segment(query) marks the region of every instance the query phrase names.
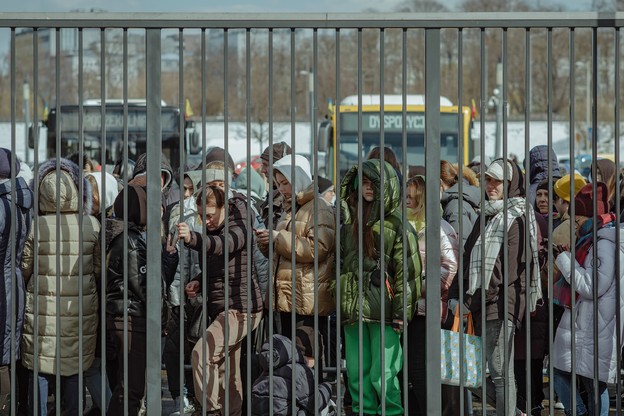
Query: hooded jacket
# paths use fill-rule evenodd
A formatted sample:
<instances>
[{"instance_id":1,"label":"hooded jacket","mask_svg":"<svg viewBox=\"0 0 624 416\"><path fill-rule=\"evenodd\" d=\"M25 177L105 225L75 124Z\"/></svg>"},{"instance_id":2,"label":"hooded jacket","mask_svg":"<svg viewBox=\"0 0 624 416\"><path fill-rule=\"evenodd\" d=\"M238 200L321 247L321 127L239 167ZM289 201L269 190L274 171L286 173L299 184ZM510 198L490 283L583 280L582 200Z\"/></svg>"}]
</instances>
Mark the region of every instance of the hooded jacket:
<instances>
[{"instance_id":1,"label":"hooded jacket","mask_svg":"<svg viewBox=\"0 0 624 416\"><path fill-rule=\"evenodd\" d=\"M178 186L173 179L173 170L167 157L163 154L161 157L161 172L165 177L164 183L162 187L162 194L163 204L165 207L179 201L179 189L172 186ZM137 159L134 169L132 179L130 182L145 187L146 185L141 178L141 177L146 175L147 171L147 153L142 153Z\"/></svg>"},{"instance_id":2,"label":"hooded jacket","mask_svg":"<svg viewBox=\"0 0 624 416\"><path fill-rule=\"evenodd\" d=\"M525 238L526 216L522 215L514 220L508 231L508 246L501 245L501 249L495 263L489 285L485 291L485 311L481 310L483 288L477 289L473 295L465 293L463 297L464 303L473 314L473 318L479 328L482 313L486 313L486 320L503 320L505 303L507 303L508 311L507 319L511 320L519 328L525 313L525 293L526 273L531 271L530 267L540 267L531 260L527 263L527 255L530 260L533 254L525 252L526 242ZM463 262L464 291L469 287L470 260L473 248L478 238L481 234L481 218L479 217L476 222L471 233L466 241ZM513 170L512 179L509 184L507 198L521 197L525 195L524 175L517 164L511 163ZM460 299L458 278L456 278L449 291L449 299ZM509 280L505 281L504 275L505 271L505 260L503 256L507 256L506 265ZM504 284L507 284L508 294L507 299L503 298ZM485 217L486 225L492 217Z\"/></svg>"},{"instance_id":3,"label":"hooded jacket","mask_svg":"<svg viewBox=\"0 0 624 416\"><path fill-rule=\"evenodd\" d=\"M24 283L21 270L19 266L22 259L23 249L30 231L32 216L33 196L24 179L20 177L16 177L14 184L11 183L11 179L0 179L0 263L3 267L2 281L0 279L0 292L1 296L0 309L0 365L5 366L11 363L11 340L15 341L17 357L19 357L20 347L20 340L24 319ZM12 326L13 290L15 290L16 332ZM11 245L11 219L15 217L14 245ZM12 252L15 252L15 277L12 276ZM14 186L15 198L14 207L12 207L12 184Z\"/></svg>"},{"instance_id":4,"label":"hooded jacket","mask_svg":"<svg viewBox=\"0 0 624 416\"><path fill-rule=\"evenodd\" d=\"M282 173L292 185L292 194L295 198L296 208L294 219L295 246L292 245L293 221L291 200L284 200L283 213L275 229L277 235L274 240L274 267L275 309L280 312L292 312L294 294L296 314L311 316L315 314L314 302L316 287L318 299L318 314L322 316L330 315L335 309L335 302L332 290L335 274L335 220L333 208L317 193L317 199L313 198L316 185L312 182L307 159L299 155L295 155L295 177L291 178L291 160L288 156L276 162L274 169ZM296 287L293 291L292 260L293 251L296 256L294 265ZM318 259L318 276L315 280L314 267L315 259ZM269 250L267 245L259 247L267 256ZM317 211L317 225L315 228L315 200Z\"/></svg>"},{"instance_id":5,"label":"hooded jacket","mask_svg":"<svg viewBox=\"0 0 624 416\"><path fill-rule=\"evenodd\" d=\"M112 175L107 172L104 173L105 189L105 194L103 197L102 175L101 171L99 172L86 174L85 176L90 176L94 178L97 184L97 190L99 196L99 207L97 211L99 213L107 210L113 203L116 197L119 193L119 185L117 180ZM94 193L96 190L93 190Z\"/></svg>"},{"instance_id":6,"label":"hooded jacket","mask_svg":"<svg viewBox=\"0 0 624 416\"><path fill-rule=\"evenodd\" d=\"M273 347L271 351L269 341L265 342L258 356L258 360L262 373L252 386L252 415L264 416L271 413L270 399L273 398L273 414L277 416L284 415L311 416L316 414L315 407L314 370L306 365L305 356L296 348L296 356L292 358L292 343L289 338L276 334L273 338ZM327 383L320 383L318 387L318 415L329 406L331 398L331 386ZM292 384L293 376L293 366L295 381L295 409L292 408L293 400ZM273 359L272 391L270 383L269 370Z\"/></svg>"},{"instance_id":7,"label":"hooded jacket","mask_svg":"<svg viewBox=\"0 0 624 416\"><path fill-rule=\"evenodd\" d=\"M548 146L544 145L539 145L532 148L529 153L530 167L530 188L528 196L531 206L535 206L536 193L538 187L541 182L548 179L549 171L552 171L553 178L559 178L562 176L559 169L559 163L555 153L551 148L551 158L549 163L548 154Z\"/></svg>"},{"instance_id":8,"label":"hooded jacket","mask_svg":"<svg viewBox=\"0 0 624 416\"><path fill-rule=\"evenodd\" d=\"M35 245L32 229L24 249L22 263L23 276L26 282L26 305L22 346L22 360L25 367L32 370L34 366L34 359L38 360L39 371L45 374L54 374L58 372L63 376L77 375L79 356L78 345L82 341L83 349L82 363L84 371L91 366L94 356L99 318L98 309L97 282L100 276L99 222L92 215L82 215L79 211L79 184L81 170L77 165L67 159L60 159L59 177L56 172L56 160L48 160L41 165L38 172L39 195L38 241ZM92 204L91 184L83 177L83 213L90 213ZM35 291L37 291L38 311L38 351L34 351L34 311ZM82 339L79 338L79 296L81 288L83 301ZM35 247L38 255L38 276L33 276ZM60 302L60 327L56 326L57 312L57 302ZM60 345L60 368L57 367L57 341ZM56 215L57 206L60 213L58 219Z\"/></svg>"},{"instance_id":9,"label":"hooded jacket","mask_svg":"<svg viewBox=\"0 0 624 416\"><path fill-rule=\"evenodd\" d=\"M443 209L442 218L449 223L460 236L462 246L464 245L479 215L479 209L481 197L479 188L469 184L466 180L462 179L462 204L460 208L459 193L459 184L454 185L442 193L441 198L441 204ZM462 230L459 229L459 216L462 215Z\"/></svg>"},{"instance_id":10,"label":"hooded jacket","mask_svg":"<svg viewBox=\"0 0 624 416\"><path fill-rule=\"evenodd\" d=\"M352 207L347 204L347 198L355 189L354 184L359 174L357 166L352 167L345 176L341 185L341 207L344 225L341 230L341 250L340 301L343 324L351 324L359 321L359 297L358 280L362 279L363 292L362 296L362 318L364 322L381 322L382 304L385 309L385 324L391 324L393 319L404 320L404 309L409 322L416 309L416 303L420 296L421 280L421 263L416 232L410 224L403 225L400 211L401 197L401 187L395 170L389 163L376 160L368 160L362 163L362 174L373 182L374 194L374 202L367 224L373 231L378 253L382 236L384 240L384 260L389 283L393 291L393 296L384 288L385 299L381 299L381 288L371 283L371 276L378 267L378 259L362 257L363 275L359 275L358 264L359 252L353 228L354 218L357 214L357 207ZM383 235L381 235L381 203L384 203ZM384 192L381 196L381 171L382 165L384 170ZM404 251L407 262L407 270L403 269ZM405 231L407 244L403 246L403 235ZM404 290L407 303L403 304Z\"/></svg>"},{"instance_id":11,"label":"hooded jacket","mask_svg":"<svg viewBox=\"0 0 624 416\"><path fill-rule=\"evenodd\" d=\"M616 346L616 330L623 334L624 326L616 329L616 299L618 295L615 283L617 278L624 284L624 262L620 262L620 270L615 269L614 255L624 256L624 228L611 227L598 230L597 252L598 258L597 281L593 281L593 268L596 263L593 259L593 247L589 251L582 266L572 257L570 252L561 253L556 259L556 263L564 278L570 283L574 280L575 289L579 296L576 302L573 317L571 309L565 309L555 336L552 358L554 367L562 371L571 372L571 360L572 339L570 322L574 320L575 330L576 374L594 379L594 358L597 350L598 354L598 379L603 382L615 382L617 368L615 356L621 352L621 346ZM594 313L593 290L596 284L597 288L598 317ZM598 348L594 343L594 322L598 320ZM616 233L620 234L620 248L616 246ZM620 296L620 305L624 305L624 291ZM572 275L572 261L576 262Z\"/></svg>"},{"instance_id":12,"label":"hooded jacket","mask_svg":"<svg viewBox=\"0 0 624 416\"><path fill-rule=\"evenodd\" d=\"M230 310L236 310L244 313L248 313L248 304L251 313L261 312L263 308L261 295L255 272L252 268L251 281L247 279L248 274L247 237L247 204L244 196L235 192L227 201L229 205L229 216L218 229L212 231L206 230L205 251L201 232L191 232L191 241L186 246L199 252L199 264L203 264L203 256L206 256L206 263L205 276L207 285L200 290L205 294L208 315L213 319L225 310L226 301ZM203 272L193 278L202 285ZM225 252L227 246L229 264L225 265ZM227 283L230 296L226 298L225 288ZM225 221L228 221L228 235L225 234ZM229 278L226 283L226 272Z\"/></svg>"}]
</instances>

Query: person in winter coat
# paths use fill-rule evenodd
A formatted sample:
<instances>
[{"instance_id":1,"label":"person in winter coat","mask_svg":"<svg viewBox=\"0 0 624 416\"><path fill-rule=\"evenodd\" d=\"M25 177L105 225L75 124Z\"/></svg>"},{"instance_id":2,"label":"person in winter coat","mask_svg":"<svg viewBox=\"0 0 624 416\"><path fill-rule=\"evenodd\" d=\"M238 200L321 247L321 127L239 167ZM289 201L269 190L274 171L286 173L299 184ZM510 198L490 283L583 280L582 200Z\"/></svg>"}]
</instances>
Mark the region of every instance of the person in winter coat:
<instances>
[{"instance_id":1,"label":"person in winter coat","mask_svg":"<svg viewBox=\"0 0 624 416\"><path fill-rule=\"evenodd\" d=\"M37 179L39 183L38 216L38 242L34 242L34 234L32 229L24 248L21 267L26 286L26 306L22 344L22 363L30 372L29 391L30 411L33 412L33 383L35 360L38 368L38 401L39 415L47 414L47 395L56 379L55 375L60 373L62 386L64 414L77 415L82 411L78 408L79 396L79 360L82 359L82 371L88 370L93 363L98 327L98 302L97 289L100 273L99 224L95 217L89 215L92 211L92 191L89 181L82 177L82 196L79 192L82 169L69 160L60 158L58 162L60 170L56 170L57 160L48 160L40 165ZM38 276L33 276L35 248L38 256ZM82 324L82 358L79 354L79 331ZM58 316L57 306L63 313L59 328L56 324ZM82 322L79 317L79 302L83 303ZM39 305L36 318L34 314L35 299ZM79 200L82 200L83 212L79 212ZM35 349L35 333L38 337L37 351ZM82 299L78 298L82 287ZM83 274L78 274L81 265ZM59 358L57 348L61 351Z\"/></svg>"},{"instance_id":2,"label":"person in winter coat","mask_svg":"<svg viewBox=\"0 0 624 416\"><path fill-rule=\"evenodd\" d=\"M425 295L426 281L424 275L426 268L425 208L425 179L421 176L417 176L410 179L407 183L407 189L406 202L408 211L407 218L418 234L418 245L422 266L422 282L421 297L418 301L415 315L408 325L408 344L410 348L408 352L408 368L410 384L409 389L409 415L427 415L426 376L426 340L424 336L426 329L426 312ZM449 223L441 219L440 241L441 249L440 265L441 295L440 303L441 309L441 326L451 328L446 323L449 316L447 300L448 291L457 272L459 251L459 236ZM442 415L452 415L459 411L459 388L442 384Z\"/></svg>"},{"instance_id":3,"label":"person in winter coat","mask_svg":"<svg viewBox=\"0 0 624 416\"><path fill-rule=\"evenodd\" d=\"M128 357L128 415L138 415L145 388L146 348L147 278L162 279L163 301L166 286L173 277L178 259L175 247L168 241L162 253L161 276L147 276L147 243L146 239L147 211L147 197L145 188L134 185L129 186L117 196L113 205L115 219L108 219L106 223L107 267L107 284L106 299L107 329L113 336L116 342L117 358L116 378L109 381L114 386L107 414L111 416L124 414L124 356ZM128 333L128 351L123 351L124 329L127 325ZM124 259L127 259L127 288L124 284ZM124 216L125 195L127 195L127 217ZM127 222L128 232L124 234L124 221ZM127 306L124 302L124 291L127 295ZM127 322L124 322L124 311L127 311ZM127 252L123 247L127 241Z\"/></svg>"},{"instance_id":4,"label":"person in winter coat","mask_svg":"<svg viewBox=\"0 0 624 416\"><path fill-rule=\"evenodd\" d=\"M263 307L260 291L253 267L250 280L248 280L248 268L253 266L248 264L247 247L247 202L244 196L235 192L227 200L223 189L215 186L206 186L196 199L199 217L206 218L205 228L206 238L202 239L202 233L192 231L186 223L182 222L177 225L179 238L184 241L186 247L199 252L201 266L206 255L205 270L186 285L186 294L191 299L195 298L199 292L203 292L206 305L206 311L211 321L205 333L205 340L199 339L192 351L191 360L197 405L202 402L202 393L205 397L207 408L202 411L208 414L223 414L225 398L225 381L229 382L229 415L241 415L242 393L243 395L240 369L241 345L248 331L256 328L261 319ZM229 328L228 346L229 356L229 374L222 374L225 366L226 348L225 327ZM225 250L227 246L229 264L225 264ZM228 235L225 234L225 221L228 221ZM227 202L229 217L225 216L225 206ZM202 384L205 373L206 385ZM202 282L204 273L207 281Z\"/></svg>"},{"instance_id":5,"label":"person in winter coat","mask_svg":"<svg viewBox=\"0 0 624 416\"><path fill-rule=\"evenodd\" d=\"M446 160L441 161L440 183L441 191L442 219L449 223L460 236L462 246L463 246L475 223L479 215L479 208L481 197L480 189L476 186L470 184L466 178L462 178L462 206L459 205L459 174L456 168ZM459 218L461 214L462 220L462 227L460 231L459 227ZM463 168L464 176L468 174L469 168Z\"/></svg>"},{"instance_id":6,"label":"person in winter coat","mask_svg":"<svg viewBox=\"0 0 624 416\"><path fill-rule=\"evenodd\" d=\"M15 349L15 358L19 359L21 334L24 321L24 282L19 264L22 260L23 249L30 231L32 217L33 195L24 179L18 176L20 172L20 164L18 160L13 165L11 151L0 147L0 263L3 268L0 283L0 293L4 294L0 306L0 363L0 397L11 393L10 388L10 381L11 349ZM15 309L15 329L13 325L13 309ZM15 229L12 229L12 218L15 218ZM15 265L11 258L15 252Z\"/></svg>"},{"instance_id":7,"label":"person in winter coat","mask_svg":"<svg viewBox=\"0 0 624 416\"><path fill-rule=\"evenodd\" d=\"M554 378L554 389L569 413L572 405L571 393L572 349L575 349L575 372L588 392L589 403L585 403L576 389L576 414L609 415L609 398L606 384L615 382L617 368L615 359L622 346L616 346L616 331L622 332L623 328L616 328L616 315L621 312L616 310L616 299L618 295L615 283L616 279L624 280L624 264L620 264L620 270L615 269L614 255L624 255L624 247L620 242L620 247L616 247L616 234L620 234L621 242L624 241L624 230L615 224L615 216L609 213L608 188L604 183L598 181L596 196L594 197L592 184L587 185L581 189L575 198L575 217L577 241L572 255L568 250L556 255L555 263L568 283L573 283L577 298L574 310L566 308L555 335L552 358L555 369ZM594 406L594 391L593 382L597 372L600 400L598 410ZM596 203L597 227L597 241L592 241L594 205ZM594 320L598 320L598 346L594 342ZM593 259L593 244L597 244L598 262ZM598 354L598 370L594 368L595 354ZM594 304L594 289L597 289L597 305ZM593 276L593 268L597 264L596 281ZM571 324L576 330L572 340ZM596 306L598 315L593 314Z\"/></svg>"},{"instance_id":8,"label":"person in winter coat","mask_svg":"<svg viewBox=\"0 0 624 416\"><path fill-rule=\"evenodd\" d=\"M272 229L275 230L282 211L283 199L282 195L277 188L277 183L273 180L273 189L269 189L266 195L264 202L260 208L260 213L267 229L269 229L269 223L271 219L269 217L269 204L273 205L272 210L273 214L272 221ZM269 165L271 152L273 155L273 165L282 158L289 157L292 153L291 147L284 142L280 142L267 147L263 152L261 156L262 164L262 172L268 179L273 173L273 166Z\"/></svg>"},{"instance_id":9,"label":"person in winter coat","mask_svg":"<svg viewBox=\"0 0 624 416\"><path fill-rule=\"evenodd\" d=\"M342 323L344 327L345 356L349 390L353 401L353 411L377 415L381 410L381 400L385 400L385 410L387 415L403 415L403 409L397 375L402 367L402 352L400 336L405 318L410 321L416 309L416 303L420 296L421 264L416 233L412 226L403 225L400 212L401 198L401 187L396 170L388 163L376 159L363 162L360 171L356 165L346 173L341 185L341 205L344 222L341 232L341 254L340 299ZM362 183L362 223L358 223L358 188L360 174ZM362 367L363 379L359 377L359 345L363 347ZM359 284L360 278L362 289L362 314L359 313ZM362 260L363 275L359 274L359 251L363 256ZM385 377L385 399L381 395L382 377ZM358 248L359 228L362 232L363 246ZM385 368L381 368L380 350L384 352ZM361 319L363 323L363 332L360 338L358 323ZM385 270L380 269L381 255L384 259ZM384 333L385 345L380 345L382 329ZM363 394L363 403L359 402L360 388ZM384 252L381 252L381 237L384 241ZM381 218L381 206L382 202L385 216ZM407 262L407 269L403 268L404 256ZM382 168L384 177L383 188L381 182ZM385 312L384 322L381 315L382 308ZM407 244L402 243L405 232ZM383 235L380 229L383 220Z\"/></svg>"},{"instance_id":10,"label":"person in winter coat","mask_svg":"<svg viewBox=\"0 0 624 416\"><path fill-rule=\"evenodd\" d=\"M275 271L273 275L275 292L274 307L279 314L281 329L279 333L288 337L292 336L292 311L295 310L297 322L313 327L314 315L327 316L335 311L335 300L331 290L334 279L335 253L335 216L331 205L319 195L315 198L315 185L311 178L309 163L305 157L296 154L293 167L291 157L282 158L274 164L275 181L283 198L282 215L270 239L268 230L257 231L259 249L268 256L269 244L273 243ZM318 259L318 275L315 277L314 260ZM318 301L318 310L315 310L315 296ZM316 215L317 224L315 228L315 203L317 208ZM293 276L297 286L293 288ZM293 232L296 243L293 247ZM320 328L321 333L327 333ZM293 253L295 262L293 266Z\"/></svg>"},{"instance_id":11,"label":"person in winter coat","mask_svg":"<svg viewBox=\"0 0 624 416\"><path fill-rule=\"evenodd\" d=\"M182 250L180 246L184 243L179 240L178 245L178 251L180 258L174 277L167 294L171 312L165 329L166 335L165 345L163 351L163 360L167 374L167 381L170 394L174 402L174 411L170 416L179 414L180 402L183 401L183 408L187 414L195 411L193 403L193 383L191 371L184 370L184 392L180 392L180 354L184 353L184 361L190 363L190 348L180 351L180 314L185 312L180 310L182 294L179 292L185 287L189 280L201 273L198 252L194 250ZM192 231L202 232L202 221L197 212L197 205L195 201L197 194L202 188L202 170L191 170L184 173L183 188L183 197L182 206L178 203L169 208L168 216L165 220L165 226L169 231L169 235L174 235L178 232L176 225L182 221L186 223ZM192 309L192 305L186 304L185 309Z\"/></svg>"},{"instance_id":12,"label":"person in winter coat","mask_svg":"<svg viewBox=\"0 0 624 416\"><path fill-rule=\"evenodd\" d=\"M292 343L290 339L278 334L273 335L273 343L272 350L268 339L264 344L258 358L262 373L254 383L252 387L251 414L255 416L262 416L269 415L271 411L271 397L273 401L272 411L275 416L282 416L296 415L301 416L312 416L316 414L333 414L329 408L332 403L331 398L332 392L331 385L326 382L318 384L318 392L315 391L313 366L310 358L314 358L313 343L313 328L307 327L301 327L297 329L296 356L292 358ZM295 407L293 410L293 393L292 388L293 366L295 378ZM315 396L318 396L318 413L315 412ZM271 391L271 381L269 369L273 366L272 378L273 388Z\"/></svg>"},{"instance_id":13,"label":"person in winter coat","mask_svg":"<svg viewBox=\"0 0 624 416\"><path fill-rule=\"evenodd\" d=\"M596 181L605 183L607 187L608 191L609 211L614 211L615 207L615 203L616 191L615 187L616 183L616 175L618 174L618 170L615 164L612 160L606 159L599 159L596 163Z\"/></svg>"},{"instance_id":14,"label":"person in winter coat","mask_svg":"<svg viewBox=\"0 0 624 416\"><path fill-rule=\"evenodd\" d=\"M558 221L553 221L553 234L550 240L553 244L563 246L570 245L571 238L570 235L570 216L568 212L570 200L588 183L585 180L579 173L574 173L574 192L572 196L570 193L570 183L571 179L570 175L566 175L555 182L554 189L557 199L564 201L564 203L557 207L558 214ZM556 226L554 224L558 222Z\"/></svg>"},{"instance_id":15,"label":"person in winter coat","mask_svg":"<svg viewBox=\"0 0 624 416\"><path fill-rule=\"evenodd\" d=\"M542 297L538 266L537 227L533 208L526 210L524 176L519 166L510 160L495 159L485 172L487 200L483 209L485 220L485 234L481 234L481 218L477 220L466 242L464 257L464 289L463 300L466 307L474 316L476 333L484 335L487 363L490 374L487 387L487 400L494 405L498 416L514 416L516 401L516 386L514 378L514 334L522 322L527 303L531 312L535 311L537 303ZM458 279L454 280L448 298L460 299L458 291ZM530 252L525 252L525 228L528 221L530 229ZM485 296L486 310L481 310L482 296ZM485 313L486 327L482 328L481 317ZM508 237L508 246L503 245L505 232ZM507 194L504 193L504 182L507 178ZM526 288L527 272L531 284ZM482 269L482 253L486 258ZM507 285L507 297L502 296ZM505 390L510 400L505 402ZM486 287L481 287L483 279ZM507 216L505 230L505 212Z\"/></svg>"},{"instance_id":16,"label":"person in winter coat","mask_svg":"<svg viewBox=\"0 0 624 416\"><path fill-rule=\"evenodd\" d=\"M530 188L528 194L529 201L532 207L535 205L537 190L540 183L548 178L550 172L552 172L552 176L555 180L563 176L560 172L559 167L559 163L555 152L551 149L550 153L551 157L549 162L548 153L548 146L544 145L539 145L532 148L529 153L530 173Z\"/></svg>"},{"instance_id":17,"label":"person in winter coat","mask_svg":"<svg viewBox=\"0 0 624 416\"><path fill-rule=\"evenodd\" d=\"M167 207L179 201L179 190L176 183L173 179L173 170L169 161L163 153L161 156L161 175L162 205ZM137 158L132 175L132 179L128 183L144 187L147 187L147 153L143 153Z\"/></svg>"}]
</instances>

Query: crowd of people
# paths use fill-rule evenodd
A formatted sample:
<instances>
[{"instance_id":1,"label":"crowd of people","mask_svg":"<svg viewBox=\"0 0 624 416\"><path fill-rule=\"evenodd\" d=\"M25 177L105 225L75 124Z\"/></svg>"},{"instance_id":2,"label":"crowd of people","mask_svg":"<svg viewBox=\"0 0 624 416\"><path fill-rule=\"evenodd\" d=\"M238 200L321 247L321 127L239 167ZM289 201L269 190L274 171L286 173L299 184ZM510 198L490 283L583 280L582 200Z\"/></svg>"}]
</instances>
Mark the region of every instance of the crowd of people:
<instances>
[{"instance_id":1,"label":"crowd of people","mask_svg":"<svg viewBox=\"0 0 624 416\"><path fill-rule=\"evenodd\" d=\"M265 149L260 170L247 168L235 176L233 159L220 148L209 149L202 164L175 175L164 155L161 166L161 225L158 230L162 244L160 276L147 275L147 183L146 154L126 167L119 165L111 174L97 170L87 158L52 159L40 164L34 173L6 149L0 149L0 260L4 266L0 290L0 395L10 394L10 368L15 365L18 408L24 414L48 414L48 400L60 375L61 406L65 415L81 415L79 383L80 374L92 400L92 414L122 415L127 401L129 415L141 414L146 386L147 281L160 279L164 367L177 414L241 415L250 399L252 414L322 414L333 414L336 399L352 414L427 415L426 330L426 278L427 261L425 181L440 181L440 329L450 329L456 314L472 314L478 335L482 335L488 373L485 402L494 407L497 415L541 415L544 406L543 373L546 356L553 364L557 405L571 415L574 402L577 414L607 415L609 410L607 383L614 382L620 345L616 345L617 300L617 282L624 278L624 260L616 271L615 255L622 254L624 235L614 213L623 190L615 190L619 170L609 159L596 161L594 184L579 174L560 171L556 156L545 145L531 149L527 172L513 160L501 158L464 167L441 160L439 178L424 178L422 166L403 171L391 148L375 148L361 165L351 167L337 185L312 173L309 161L282 142ZM465 390L463 405L460 387L443 385L442 415L472 414L472 395L482 390ZM332 375L323 369L337 366L332 331L341 330L345 397L332 397ZM555 316L553 350L549 339L550 317ZM191 372L179 367L182 355ZM341 321L330 327L338 309ZM407 372L408 386L402 385L402 372ZM249 355L253 371L246 370ZM243 393L250 386L251 398Z\"/></svg>"}]
</instances>

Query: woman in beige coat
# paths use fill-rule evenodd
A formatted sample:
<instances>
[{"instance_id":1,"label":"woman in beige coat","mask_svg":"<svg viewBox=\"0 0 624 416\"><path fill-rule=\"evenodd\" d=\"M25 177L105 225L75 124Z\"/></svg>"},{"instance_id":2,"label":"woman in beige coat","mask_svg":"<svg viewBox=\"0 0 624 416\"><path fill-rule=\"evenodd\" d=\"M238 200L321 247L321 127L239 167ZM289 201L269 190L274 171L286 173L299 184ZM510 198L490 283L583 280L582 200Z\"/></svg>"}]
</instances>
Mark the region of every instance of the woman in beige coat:
<instances>
[{"instance_id":1,"label":"woman in beige coat","mask_svg":"<svg viewBox=\"0 0 624 416\"><path fill-rule=\"evenodd\" d=\"M317 226L315 230L315 206L314 189L316 185L312 181L309 162L305 157L296 154L293 173L292 158L288 156L277 161L274 165L275 181L283 198L283 213L273 233L274 255L274 308L278 313L280 321L277 332L290 338L292 334L292 310L295 309L297 324L313 327L315 311L315 295L318 295L318 316L328 316L335 311L335 302L331 288L335 275L335 218L332 206L320 195L316 196L317 218ZM259 249L268 256L269 230L257 230L256 234ZM292 198L295 198L294 226L295 246L292 241L293 225ZM318 279L315 279L314 266L315 257L318 261ZM294 281L295 287L293 291L293 252L295 257L294 272Z\"/></svg>"},{"instance_id":2,"label":"woman in beige coat","mask_svg":"<svg viewBox=\"0 0 624 416\"><path fill-rule=\"evenodd\" d=\"M57 177L56 160L48 160L40 166L38 177L39 182L38 197L38 242L34 241L33 229L25 246L22 261L22 270L26 285L26 298L24 327L22 343L22 363L30 371L29 394L29 409L33 412L33 370L36 359L38 371L38 406L40 415L47 415L47 392L52 389L56 374L60 372L62 387L64 415L78 415L82 411L78 408L79 396L78 381L79 363L82 358L82 369L86 371L93 363L98 325L98 310L97 283L100 273L99 224L94 216L80 214L79 209L79 194L80 168L69 160L59 159L60 169ZM92 192L90 183L83 178L82 213L92 213ZM34 270L34 259L35 249L38 255L38 269ZM37 343L35 352L35 318L37 318ZM79 306L82 300L82 322L79 316ZM82 357L79 353L79 346L82 341ZM39 306L35 317L35 300ZM82 339L78 336L82 325ZM82 285L82 299L79 294ZM61 215L56 216L57 208Z\"/></svg>"}]
</instances>

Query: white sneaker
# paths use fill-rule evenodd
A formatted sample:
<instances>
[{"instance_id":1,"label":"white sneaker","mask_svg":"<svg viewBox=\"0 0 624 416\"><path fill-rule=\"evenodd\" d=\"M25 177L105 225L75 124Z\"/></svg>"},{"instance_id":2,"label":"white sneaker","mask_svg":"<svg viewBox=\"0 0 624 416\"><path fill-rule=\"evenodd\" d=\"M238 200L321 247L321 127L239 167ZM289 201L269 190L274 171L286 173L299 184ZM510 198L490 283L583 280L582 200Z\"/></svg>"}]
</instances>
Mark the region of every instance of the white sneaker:
<instances>
[{"instance_id":1,"label":"white sneaker","mask_svg":"<svg viewBox=\"0 0 624 416\"><path fill-rule=\"evenodd\" d=\"M195 410L193 403L189 401L187 397L183 396L184 403L183 412L181 415L179 408L180 408L180 397L175 398L174 401L174 409L176 410L168 415L171 416L192 415Z\"/></svg>"},{"instance_id":2,"label":"white sneaker","mask_svg":"<svg viewBox=\"0 0 624 416\"><path fill-rule=\"evenodd\" d=\"M556 402L554 405L554 409L559 410L565 410L565 409L564 405L560 402Z\"/></svg>"}]
</instances>

